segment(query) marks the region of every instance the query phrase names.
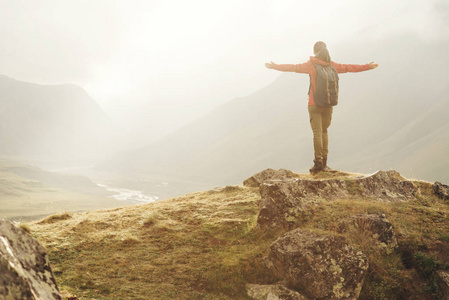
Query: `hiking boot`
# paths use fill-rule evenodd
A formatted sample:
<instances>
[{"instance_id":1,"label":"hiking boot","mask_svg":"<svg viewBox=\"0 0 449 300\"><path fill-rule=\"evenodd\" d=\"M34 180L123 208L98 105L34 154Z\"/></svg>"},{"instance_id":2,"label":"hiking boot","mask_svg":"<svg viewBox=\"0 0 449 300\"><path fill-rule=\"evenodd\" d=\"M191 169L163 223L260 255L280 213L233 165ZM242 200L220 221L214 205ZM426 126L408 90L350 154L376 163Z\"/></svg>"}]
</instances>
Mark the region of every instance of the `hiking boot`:
<instances>
[{"instance_id":1,"label":"hiking boot","mask_svg":"<svg viewBox=\"0 0 449 300\"><path fill-rule=\"evenodd\" d=\"M331 170L331 168L327 166L327 157L323 157L323 171L328 172L334 171L333 170L332 168Z\"/></svg>"},{"instance_id":2,"label":"hiking boot","mask_svg":"<svg viewBox=\"0 0 449 300\"><path fill-rule=\"evenodd\" d=\"M313 174L317 173L321 171L323 171L324 167L323 169L323 163L320 161L314 160L314 166L309 170L311 174Z\"/></svg>"}]
</instances>

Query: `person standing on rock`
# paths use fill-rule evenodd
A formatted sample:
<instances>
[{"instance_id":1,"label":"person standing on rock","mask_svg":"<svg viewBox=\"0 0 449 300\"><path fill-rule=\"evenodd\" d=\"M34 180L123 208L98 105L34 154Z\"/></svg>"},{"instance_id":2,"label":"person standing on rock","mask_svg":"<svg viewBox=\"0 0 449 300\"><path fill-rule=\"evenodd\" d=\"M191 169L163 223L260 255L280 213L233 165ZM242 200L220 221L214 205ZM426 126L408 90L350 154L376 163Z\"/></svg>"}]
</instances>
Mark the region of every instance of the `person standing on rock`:
<instances>
[{"instance_id":1,"label":"person standing on rock","mask_svg":"<svg viewBox=\"0 0 449 300\"><path fill-rule=\"evenodd\" d=\"M374 69L379 66L373 62L364 65L348 64L340 64L332 61L329 52L325 43L321 41L315 43L313 50L315 56L311 56L308 62L300 64L278 64L271 62L265 64L266 68L286 72L292 72L309 74L310 78L309 97L308 107L310 122L313 133L314 155L314 164L310 171L312 173L332 170L327 166L328 148L328 134L327 130L331 123L333 108L338 102L338 73L357 72L365 71Z\"/></svg>"}]
</instances>

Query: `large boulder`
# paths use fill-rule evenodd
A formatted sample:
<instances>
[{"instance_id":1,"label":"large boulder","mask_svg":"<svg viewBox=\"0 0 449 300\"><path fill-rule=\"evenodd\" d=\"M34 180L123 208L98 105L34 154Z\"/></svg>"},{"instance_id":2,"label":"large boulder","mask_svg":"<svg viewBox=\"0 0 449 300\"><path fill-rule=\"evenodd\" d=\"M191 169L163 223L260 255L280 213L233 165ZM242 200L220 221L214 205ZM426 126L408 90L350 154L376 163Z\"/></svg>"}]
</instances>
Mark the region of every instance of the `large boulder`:
<instances>
[{"instance_id":1,"label":"large boulder","mask_svg":"<svg viewBox=\"0 0 449 300\"><path fill-rule=\"evenodd\" d=\"M449 200L449 186L441 183L439 182L435 182L433 186L433 190L436 195L440 198L445 200Z\"/></svg>"},{"instance_id":2,"label":"large boulder","mask_svg":"<svg viewBox=\"0 0 449 300\"><path fill-rule=\"evenodd\" d=\"M373 246L386 254L390 254L398 247L398 243L393 225L389 221L384 214L379 215L377 214L366 214L362 215L356 215L343 219L340 223L338 228L339 232L345 232L362 234L363 236L372 241Z\"/></svg>"},{"instance_id":3,"label":"large boulder","mask_svg":"<svg viewBox=\"0 0 449 300\"><path fill-rule=\"evenodd\" d=\"M39 243L23 230L15 227L12 223L8 221L0 220L0 299L62 299L52 272L48 256L45 249Z\"/></svg>"},{"instance_id":4,"label":"large boulder","mask_svg":"<svg viewBox=\"0 0 449 300\"><path fill-rule=\"evenodd\" d=\"M332 201L338 199L352 198L379 201L407 201L415 198L419 191L412 182L404 179L395 171L380 171L372 175L359 178L333 179L323 179L321 180L290 178L282 180L269 180L260 185L261 202L260 203L260 210L258 218L258 225L263 229L270 227L280 227L291 229L293 225L304 211L311 206L326 201Z\"/></svg>"},{"instance_id":5,"label":"large boulder","mask_svg":"<svg viewBox=\"0 0 449 300\"><path fill-rule=\"evenodd\" d=\"M363 285L368 266L368 259L363 253L354 247L348 244L342 236L329 236L314 233L300 229L296 229L287 233L276 240L270 247L269 259L272 263L277 276L284 279L288 288L298 291L301 294L311 299L356 299L359 295Z\"/></svg>"}]
</instances>

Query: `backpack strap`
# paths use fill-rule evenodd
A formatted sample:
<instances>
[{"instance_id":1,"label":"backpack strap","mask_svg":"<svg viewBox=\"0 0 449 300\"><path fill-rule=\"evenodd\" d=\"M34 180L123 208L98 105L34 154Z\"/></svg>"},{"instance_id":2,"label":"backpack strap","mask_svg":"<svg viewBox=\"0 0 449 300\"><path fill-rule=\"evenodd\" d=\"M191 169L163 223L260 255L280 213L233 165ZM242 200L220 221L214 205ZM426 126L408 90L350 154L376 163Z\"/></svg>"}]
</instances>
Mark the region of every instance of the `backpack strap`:
<instances>
[{"instance_id":1,"label":"backpack strap","mask_svg":"<svg viewBox=\"0 0 449 300\"><path fill-rule=\"evenodd\" d=\"M311 76L309 74L309 87L308 94L309 96L312 88L311 80Z\"/></svg>"},{"instance_id":2,"label":"backpack strap","mask_svg":"<svg viewBox=\"0 0 449 300\"><path fill-rule=\"evenodd\" d=\"M309 96L312 89L312 82L311 84L312 78L310 74L309 75L309 89L308 94ZM316 65L317 64L313 63L312 64L315 68L316 69L317 69Z\"/></svg>"}]
</instances>

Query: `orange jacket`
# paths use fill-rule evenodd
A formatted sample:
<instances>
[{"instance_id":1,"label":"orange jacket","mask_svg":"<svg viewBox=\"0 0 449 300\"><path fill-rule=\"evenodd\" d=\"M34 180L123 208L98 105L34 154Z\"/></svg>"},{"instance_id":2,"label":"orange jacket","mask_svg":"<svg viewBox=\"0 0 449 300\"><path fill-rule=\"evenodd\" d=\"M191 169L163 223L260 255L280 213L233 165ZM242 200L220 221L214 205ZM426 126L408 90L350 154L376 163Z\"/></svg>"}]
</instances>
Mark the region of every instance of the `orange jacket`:
<instances>
[{"instance_id":1,"label":"orange jacket","mask_svg":"<svg viewBox=\"0 0 449 300\"><path fill-rule=\"evenodd\" d=\"M313 92L309 93L309 100L308 105L315 105L313 94L316 88L316 79L317 71L313 64L314 63L326 66L330 64L323 61L315 57L311 56L309 61L305 63L299 64L275 64L274 69L280 71L287 72L306 73L310 75ZM333 62L332 61L331 66L335 68L338 73L357 72L365 71L369 70L369 64L362 65L350 64L341 64Z\"/></svg>"}]
</instances>

